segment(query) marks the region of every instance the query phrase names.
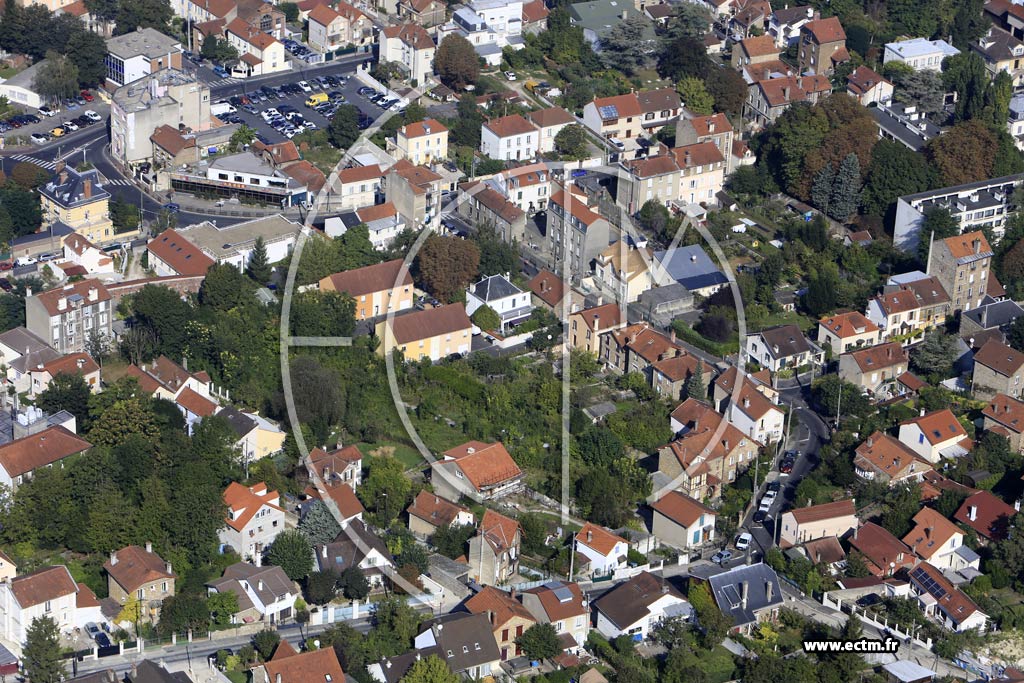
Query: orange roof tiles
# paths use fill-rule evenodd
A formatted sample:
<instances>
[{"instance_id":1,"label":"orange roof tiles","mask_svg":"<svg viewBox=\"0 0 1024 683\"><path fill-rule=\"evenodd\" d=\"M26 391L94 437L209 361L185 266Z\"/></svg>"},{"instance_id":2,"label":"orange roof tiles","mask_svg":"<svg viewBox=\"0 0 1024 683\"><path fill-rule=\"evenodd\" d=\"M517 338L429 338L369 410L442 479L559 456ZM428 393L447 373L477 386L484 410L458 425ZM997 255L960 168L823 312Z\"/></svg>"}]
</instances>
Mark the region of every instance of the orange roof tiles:
<instances>
[{"instance_id":1,"label":"orange roof tiles","mask_svg":"<svg viewBox=\"0 0 1024 683\"><path fill-rule=\"evenodd\" d=\"M851 311L820 319L819 324L841 339L844 339L862 334L879 332L878 326L858 311Z\"/></svg>"},{"instance_id":2,"label":"orange roof tiles","mask_svg":"<svg viewBox=\"0 0 1024 683\"><path fill-rule=\"evenodd\" d=\"M356 214L360 221L365 222L369 222L386 218L392 218L397 216L398 212L393 203L389 201L382 204L356 209Z\"/></svg>"},{"instance_id":3,"label":"orange roof tiles","mask_svg":"<svg viewBox=\"0 0 1024 683\"><path fill-rule=\"evenodd\" d=\"M217 404L186 386L177 397L175 401L178 405L184 408L190 413L199 417L207 417L214 414L218 408Z\"/></svg>"},{"instance_id":4,"label":"orange roof tiles","mask_svg":"<svg viewBox=\"0 0 1024 683\"><path fill-rule=\"evenodd\" d=\"M428 33L423 27L416 24L408 23L399 25L385 27L380 31L389 39L398 39L414 50L420 50L431 49L435 47L435 43Z\"/></svg>"},{"instance_id":5,"label":"orange roof tiles","mask_svg":"<svg viewBox=\"0 0 1024 683\"><path fill-rule=\"evenodd\" d=\"M320 288L330 291L343 292L353 297L357 297L390 290L397 287L410 286L414 283L412 277L407 268L402 272L404 262L401 258L334 274L320 280Z\"/></svg>"},{"instance_id":6,"label":"orange roof tiles","mask_svg":"<svg viewBox=\"0 0 1024 683\"><path fill-rule=\"evenodd\" d=\"M363 182L369 180L380 180L384 174L380 166L376 164L365 166L358 166L344 169L338 172L338 180L343 184L348 183Z\"/></svg>"},{"instance_id":7,"label":"orange roof tiles","mask_svg":"<svg viewBox=\"0 0 1024 683\"><path fill-rule=\"evenodd\" d=\"M204 275L215 262L197 247L177 232L174 228L166 230L148 243L147 248L150 253L180 275Z\"/></svg>"},{"instance_id":8,"label":"orange roof tiles","mask_svg":"<svg viewBox=\"0 0 1024 683\"><path fill-rule=\"evenodd\" d=\"M974 361L983 365L1006 377L1011 377L1020 371L1024 363L1024 354L994 339L990 339L975 354Z\"/></svg>"},{"instance_id":9,"label":"orange roof tiles","mask_svg":"<svg viewBox=\"0 0 1024 683\"><path fill-rule=\"evenodd\" d=\"M444 452L445 457L452 460L437 462L438 466L449 466L456 464L473 486L478 490L522 476L522 471L500 441L490 444L477 441L470 441Z\"/></svg>"},{"instance_id":10,"label":"orange roof tiles","mask_svg":"<svg viewBox=\"0 0 1024 683\"><path fill-rule=\"evenodd\" d=\"M90 374L99 371L99 367L95 360L90 356L83 352L68 354L43 365L43 370L55 377L60 374Z\"/></svg>"},{"instance_id":11,"label":"orange roof tiles","mask_svg":"<svg viewBox=\"0 0 1024 683\"><path fill-rule=\"evenodd\" d=\"M400 315L389 321L394 337L395 342L399 345L471 329L472 323L469 318L462 303L455 303L436 308L428 309Z\"/></svg>"},{"instance_id":12,"label":"orange roof tiles","mask_svg":"<svg viewBox=\"0 0 1024 683\"><path fill-rule=\"evenodd\" d=\"M908 363L909 359L905 350L898 342L891 342L865 348L843 354L851 356L862 372L880 369Z\"/></svg>"},{"instance_id":13,"label":"orange roof tiles","mask_svg":"<svg viewBox=\"0 0 1024 683\"><path fill-rule=\"evenodd\" d=\"M760 36L750 37L740 41L739 46L749 57L758 57L770 55L779 55L779 50L772 36L766 34Z\"/></svg>"},{"instance_id":14,"label":"orange roof tiles","mask_svg":"<svg viewBox=\"0 0 1024 683\"><path fill-rule=\"evenodd\" d=\"M64 565L45 567L29 574L18 576L11 580L11 589L19 605L23 609L65 596L76 593L77 585Z\"/></svg>"},{"instance_id":15,"label":"orange roof tiles","mask_svg":"<svg viewBox=\"0 0 1024 683\"><path fill-rule=\"evenodd\" d=\"M697 116L688 120L699 138L733 131L731 124L725 114L718 113L713 115L703 116Z\"/></svg>"},{"instance_id":16,"label":"orange roof tiles","mask_svg":"<svg viewBox=\"0 0 1024 683\"><path fill-rule=\"evenodd\" d=\"M548 270L541 270L538 274L531 279L528 284L528 289L545 303L552 307L557 306L562 300L565 291L563 279Z\"/></svg>"},{"instance_id":17,"label":"orange roof tiles","mask_svg":"<svg viewBox=\"0 0 1024 683\"><path fill-rule=\"evenodd\" d=\"M10 442L0 446L0 464L12 480L36 470L88 450L93 445L62 426L52 426L44 430Z\"/></svg>"},{"instance_id":18,"label":"orange roof tiles","mask_svg":"<svg viewBox=\"0 0 1024 683\"><path fill-rule=\"evenodd\" d=\"M522 6L522 19L524 24L532 24L542 21L547 18L550 12L546 6L543 0L533 0L529 2L525 2Z\"/></svg>"},{"instance_id":19,"label":"orange roof tiles","mask_svg":"<svg viewBox=\"0 0 1024 683\"><path fill-rule=\"evenodd\" d=\"M225 521L230 526L239 531L243 530L256 513L265 506L275 510L284 511L278 504L279 494L275 491L268 490L266 484L261 482L248 487L233 481L226 489L223 495L224 501L228 508L228 517ZM232 517L232 511L241 511L237 514Z\"/></svg>"},{"instance_id":20,"label":"orange roof tiles","mask_svg":"<svg viewBox=\"0 0 1024 683\"><path fill-rule=\"evenodd\" d=\"M806 23L802 29L812 35L818 44L822 44L846 40L846 35L841 23L837 17L827 17L829 18L814 20Z\"/></svg>"},{"instance_id":21,"label":"orange roof tiles","mask_svg":"<svg viewBox=\"0 0 1024 683\"><path fill-rule=\"evenodd\" d=\"M575 118L567 111L563 108L559 107L552 107L527 113L527 117L539 128L551 127L557 125L565 125L572 124L576 122ZM543 6L543 0L535 0L532 4ZM525 15L526 5L524 5L524 13Z\"/></svg>"},{"instance_id":22,"label":"orange roof tiles","mask_svg":"<svg viewBox=\"0 0 1024 683\"><path fill-rule=\"evenodd\" d=\"M699 166L706 166L717 163L724 163L724 158L717 145L709 141L673 148L671 152L680 168L684 170Z\"/></svg>"},{"instance_id":23,"label":"orange roof tiles","mask_svg":"<svg viewBox=\"0 0 1024 683\"><path fill-rule=\"evenodd\" d=\"M493 628L497 629L516 618L535 623L536 621L531 613L517 600L504 591L499 590L491 586L484 586L481 591L464 602L465 607L471 614L487 614Z\"/></svg>"},{"instance_id":24,"label":"orange roof tiles","mask_svg":"<svg viewBox=\"0 0 1024 683\"><path fill-rule=\"evenodd\" d=\"M400 132L408 138L412 139L428 135L443 133L448 132L448 128L433 118L429 118L422 121L411 123L401 127Z\"/></svg>"},{"instance_id":25,"label":"orange roof tiles","mask_svg":"<svg viewBox=\"0 0 1024 683\"><path fill-rule=\"evenodd\" d=\"M173 572L168 571L168 565L158 554L135 545L131 545L117 551L112 556L103 566L105 571L129 594L133 593L138 589L151 582L176 578Z\"/></svg>"},{"instance_id":26,"label":"orange roof tiles","mask_svg":"<svg viewBox=\"0 0 1024 683\"><path fill-rule=\"evenodd\" d=\"M610 111L607 107L614 107L617 112L617 117L608 120L616 120L623 117L640 116L642 112L639 102L635 93L631 93L616 96L601 98L594 98L593 102L599 113L603 110Z\"/></svg>"},{"instance_id":27,"label":"orange roof tiles","mask_svg":"<svg viewBox=\"0 0 1024 683\"><path fill-rule=\"evenodd\" d=\"M977 258L983 258L992 256L993 252L983 232L977 231L946 238L943 241L952 256L957 259L973 260Z\"/></svg>"},{"instance_id":28,"label":"orange roof tiles","mask_svg":"<svg viewBox=\"0 0 1024 683\"><path fill-rule=\"evenodd\" d=\"M975 493L968 497L954 515L954 519L972 528L985 538L993 540L1002 540L1008 535L1011 519L1018 513L1015 509L989 491L983 490Z\"/></svg>"},{"instance_id":29,"label":"orange roof tiles","mask_svg":"<svg viewBox=\"0 0 1024 683\"><path fill-rule=\"evenodd\" d=\"M500 551L519 546L520 527L517 521L488 508L484 513L478 531L495 550Z\"/></svg>"},{"instance_id":30,"label":"orange roof tiles","mask_svg":"<svg viewBox=\"0 0 1024 683\"><path fill-rule=\"evenodd\" d=\"M982 412L983 416L998 423L1008 429L1016 433L1024 433L1024 403L1005 394L999 393L985 407Z\"/></svg>"},{"instance_id":31,"label":"orange roof tiles","mask_svg":"<svg viewBox=\"0 0 1024 683\"><path fill-rule=\"evenodd\" d=\"M423 520L436 527L452 524L457 518L459 514L469 512L466 508L423 489L416 497L407 509L407 513Z\"/></svg>"},{"instance_id":32,"label":"orange roof tiles","mask_svg":"<svg viewBox=\"0 0 1024 683\"><path fill-rule=\"evenodd\" d=\"M820 521L855 515L856 511L855 505L853 499L846 499L844 500L801 508L796 508L790 511L794 518L798 524L805 524Z\"/></svg>"},{"instance_id":33,"label":"orange roof tiles","mask_svg":"<svg viewBox=\"0 0 1024 683\"><path fill-rule=\"evenodd\" d=\"M608 303L573 313L573 315L579 316L587 327L592 331L596 329L605 329L617 327L624 322L623 312L618 304L614 303Z\"/></svg>"},{"instance_id":34,"label":"orange roof tiles","mask_svg":"<svg viewBox=\"0 0 1024 683\"><path fill-rule=\"evenodd\" d=\"M343 683L346 678L333 647L327 647L322 649L309 651L280 659L275 657L263 665L266 671L268 680L278 683L310 683L314 681L324 682Z\"/></svg>"},{"instance_id":35,"label":"orange roof tiles","mask_svg":"<svg viewBox=\"0 0 1024 683\"><path fill-rule=\"evenodd\" d=\"M856 530L855 534L849 539L850 545L861 553L868 562L870 568L875 575L882 576L904 567L912 566L915 562L916 558L905 544L885 529L871 522L867 522Z\"/></svg>"},{"instance_id":36,"label":"orange roof tiles","mask_svg":"<svg viewBox=\"0 0 1024 683\"><path fill-rule=\"evenodd\" d=\"M847 78L848 89L859 95L864 94L876 86L880 83L889 83L889 81L870 68L862 65L852 72Z\"/></svg>"},{"instance_id":37,"label":"orange roof tiles","mask_svg":"<svg viewBox=\"0 0 1024 683\"><path fill-rule=\"evenodd\" d=\"M902 540L922 559L930 559L955 535L962 534L957 526L933 509L929 508L922 508L913 518L915 525Z\"/></svg>"},{"instance_id":38,"label":"orange roof tiles","mask_svg":"<svg viewBox=\"0 0 1024 683\"><path fill-rule=\"evenodd\" d=\"M36 295L39 302L43 304L50 316L58 316L72 308L66 301L66 307L62 312L59 301L73 297L81 297L84 301L83 305L103 301L109 301L111 297L105 285L98 280L90 279L66 284L60 287L43 292ZM90 300L90 295L96 296L94 300Z\"/></svg>"},{"instance_id":39,"label":"orange roof tiles","mask_svg":"<svg viewBox=\"0 0 1024 683\"><path fill-rule=\"evenodd\" d=\"M694 524L704 515L715 516L715 512L698 501L678 491L670 491L653 504L651 505L652 509L679 525L687 528Z\"/></svg>"},{"instance_id":40,"label":"orange roof tiles","mask_svg":"<svg viewBox=\"0 0 1024 683\"><path fill-rule=\"evenodd\" d=\"M856 448L855 464L858 468L867 471L873 471L887 476L893 481L898 481L912 475L933 469L930 463L923 459L897 439L889 435L876 431Z\"/></svg>"},{"instance_id":41,"label":"orange roof tiles","mask_svg":"<svg viewBox=\"0 0 1024 683\"><path fill-rule=\"evenodd\" d=\"M607 557L614 551L616 545L622 543L628 545L627 541L621 537L593 523L587 522L576 535L576 540L577 544L586 546L594 550L599 554Z\"/></svg>"},{"instance_id":42,"label":"orange roof tiles","mask_svg":"<svg viewBox=\"0 0 1024 683\"><path fill-rule=\"evenodd\" d=\"M950 409L939 410L905 421L900 425L916 424L931 445L937 445L953 439L959 440L968 438L967 432Z\"/></svg>"},{"instance_id":43,"label":"orange roof tiles","mask_svg":"<svg viewBox=\"0 0 1024 683\"><path fill-rule=\"evenodd\" d=\"M500 138L508 137L533 133L537 131L536 126L519 114L515 114L485 121L484 126Z\"/></svg>"}]
</instances>

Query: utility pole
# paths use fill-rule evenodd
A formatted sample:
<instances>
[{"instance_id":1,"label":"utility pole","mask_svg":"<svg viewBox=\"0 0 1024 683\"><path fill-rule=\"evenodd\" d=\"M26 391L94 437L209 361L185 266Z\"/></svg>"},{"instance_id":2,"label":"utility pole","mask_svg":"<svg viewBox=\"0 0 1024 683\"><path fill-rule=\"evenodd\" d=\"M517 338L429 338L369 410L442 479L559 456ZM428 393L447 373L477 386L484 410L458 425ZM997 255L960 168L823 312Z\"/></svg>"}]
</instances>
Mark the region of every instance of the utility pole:
<instances>
[{"instance_id":1,"label":"utility pole","mask_svg":"<svg viewBox=\"0 0 1024 683\"><path fill-rule=\"evenodd\" d=\"M840 380L838 395L837 400L837 406L836 421L835 430L838 431L840 423L840 413L842 393L843 388L842 384L842 380Z\"/></svg>"}]
</instances>

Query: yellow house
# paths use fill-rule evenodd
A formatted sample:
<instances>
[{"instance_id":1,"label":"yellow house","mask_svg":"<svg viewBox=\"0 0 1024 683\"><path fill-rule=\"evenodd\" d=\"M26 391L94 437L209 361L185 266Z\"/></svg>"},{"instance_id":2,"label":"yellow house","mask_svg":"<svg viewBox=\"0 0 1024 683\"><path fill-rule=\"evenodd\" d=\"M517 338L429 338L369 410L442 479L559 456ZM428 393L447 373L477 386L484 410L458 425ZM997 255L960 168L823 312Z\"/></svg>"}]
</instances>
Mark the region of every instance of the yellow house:
<instances>
[{"instance_id":1,"label":"yellow house","mask_svg":"<svg viewBox=\"0 0 1024 683\"><path fill-rule=\"evenodd\" d=\"M462 303L457 303L396 316L390 321L385 319L376 325L375 334L382 342L376 351L382 356L396 349L401 353L405 361L418 361L426 357L436 361L454 354L466 355L470 352L473 327Z\"/></svg>"},{"instance_id":2,"label":"yellow house","mask_svg":"<svg viewBox=\"0 0 1024 683\"><path fill-rule=\"evenodd\" d=\"M427 119L423 121L408 124L398 129L394 142L394 148L389 144L389 152L393 152L400 158L408 159L414 165L428 165L448 157L448 143L449 131L444 125L434 119Z\"/></svg>"},{"instance_id":3,"label":"yellow house","mask_svg":"<svg viewBox=\"0 0 1024 683\"><path fill-rule=\"evenodd\" d=\"M320 291L331 291L345 293L352 297L355 303L355 316L357 320L365 320L384 315L393 310L397 312L410 309L413 305L413 279L407 268L403 270L404 262L400 258L382 263L333 274L319 280Z\"/></svg>"},{"instance_id":4,"label":"yellow house","mask_svg":"<svg viewBox=\"0 0 1024 683\"><path fill-rule=\"evenodd\" d=\"M109 213L110 194L102 187L97 170L79 172L69 167L65 167L55 174L49 182L39 188L44 230L61 224L65 225L94 244L137 236L138 231L134 230L116 235Z\"/></svg>"}]
</instances>

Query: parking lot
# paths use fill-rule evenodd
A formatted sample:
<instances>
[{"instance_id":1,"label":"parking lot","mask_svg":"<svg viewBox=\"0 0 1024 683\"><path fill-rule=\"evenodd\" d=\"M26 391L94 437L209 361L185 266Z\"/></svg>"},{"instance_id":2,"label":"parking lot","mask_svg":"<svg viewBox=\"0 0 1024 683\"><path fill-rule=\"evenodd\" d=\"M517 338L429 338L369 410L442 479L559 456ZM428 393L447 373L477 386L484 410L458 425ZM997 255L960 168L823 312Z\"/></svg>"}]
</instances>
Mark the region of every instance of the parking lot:
<instances>
[{"instance_id":1,"label":"parking lot","mask_svg":"<svg viewBox=\"0 0 1024 683\"><path fill-rule=\"evenodd\" d=\"M44 107L39 110L29 110L25 113L12 116L0 121L0 134L8 139L19 138L39 146L57 142L79 131L104 123L110 108L93 94L84 91L80 96L62 103L59 107Z\"/></svg>"},{"instance_id":2,"label":"parking lot","mask_svg":"<svg viewBox=\"0 0 1024 683\"><path fill-rule=\"evenodd\" d=\"M299 72L292 83L274 87L248 88L245 93L223 98L214 104L215 111L218 103L224 102L230 104L236 111L222 114L218 117L229 122L242 123L256 130L262 142L272 144L291 138L305 130L326 129L334 111L343 104L351 104L357 106L361 113L360 120L361 129L367 127L383 114L385 110L360 93L360 89L365 87L350 74L334 74L316 77L328 79L323 83L318 83L312 74L304 80ZM318 93L328 94L328 100L320 105L318 110L306 106L307 98ZM297 84L304 81L308 86L308 92Z\"/></svg>"}]
</instances>

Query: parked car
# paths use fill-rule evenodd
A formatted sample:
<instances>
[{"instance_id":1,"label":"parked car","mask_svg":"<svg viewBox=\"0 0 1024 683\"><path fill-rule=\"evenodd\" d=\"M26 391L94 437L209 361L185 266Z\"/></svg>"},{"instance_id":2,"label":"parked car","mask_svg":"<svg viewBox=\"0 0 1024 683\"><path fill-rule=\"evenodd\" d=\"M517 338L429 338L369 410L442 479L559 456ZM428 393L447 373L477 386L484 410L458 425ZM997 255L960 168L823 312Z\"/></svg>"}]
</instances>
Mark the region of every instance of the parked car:
<instances>
[{"instance_id":1,"label":"parked car","mask_svg":"<svg viewBox=\"0 0 1024 683\"><path fill-rule=\"evenodd\" d=\"M745 532L739 535L735 542L736 549L742 552L742 551L746 551L749 547L752 540L752 534Z\"/></svg>"},{"instance_id":2,"label":"parked car","mask_svg":"<svg viewBox=\"0 0 1024 683\"><path fill-rule=\"evenodd\" d=\"M83 116L90 120L94 122L98 122L102 120L102 118L99 114L92 110L86 110L83 114Z\"/></svg>"},{"instance_id":3,"label":"parked car","mask_svg":"<svg viewBox=\"0 0 1024 683\"><path fill-rule=\"evenodd\" d=\"M711 559L712 562L717 564L722 565L726 564L732 557L732 552L727 550L722 550L713 555Z\"/></svg>"},{"instance_id":4,"label":"parked car","mask_svg":"<svg viewBox=\"0 0 1024 683\"><path fill-rule=\"evenodd\" d=\"M95 641L98 646L105 648L111 646L111 642L106 633L100 632L95 637Z\"/></svg>"},{"instance_id":5,"label":"parked car","mask_svg":"<svg viewBox=\"0 0 1024 683\"><path fill-rule=\"evenodd\" d=\"M3 290L5 292L10 292L13 290L13 286L7 278L0 278L0 290Z\"/></svg>"},{"instance_id":6,"label":"parked car","mask_svg":"<svg viewBox=\"0 0 1024 683\"><path fill-rule=\"evenodd\" d=\"M863 608L870 607L882 603L882 598L877 594L871 593L866 595L865 595L856 600L856 605Z\"/></svg>"},{"instance_id":7,"label":"parked car","mask_svg":"<svg viewBox=\"0 0 1024 683\"><path fill-rule=\"evenodd\" d=\"M81 98L88 102L94 102L94 96L86 90L82 90L80 94Z\"/></svg>"},{"instance_id":8,"label":"parked car","mask_svg":"<svg viewBox=\"0 0 1024 683\"><path fill-rule=\"evenodd\" d=\"M171 213L180 213L180 205L174 202L170 202L163 205L163 209Z\"/></svg>"},{"instance_id":9,"label":"parked car","mask_svg":"<svg viewBox=\"0 0 1024 683\"><path fill-rule=\"evenodd\" d=\"M55 115L59 110L56 111L47 106L43 106L38 110L40 114L47 117L51 117Z\"/></svg>"},{"instance_id":10,"label":"parked car","mask_svg":"<svg viewBox=\"0 0 1024 683\"><path fill-rule=\"evenodd\" d=\"M767 485L767 490L773 492L778 492L781 490L781 486L780 481L776 480L771 482Z\"/></svg>"},{"instance_id":11,"label":"parked car","mask_svg":"<svg viewBox=\"0 0 1024 683\"><path fill-rule=\"evenodd\" d=\"M764 522L767 517L767 511L760 509L755 512L752 518L753 522L759 524Z\"/></svg>"},{"instance_id":12,"label":"parked car","mask_svg":"<svg viewBox=\"0 0 1024 683\"><path fill-rule=\"evenodd\" d=\"M222 78L227 78L230 74L223 66L217 65L212 68L214 73Z\"/></svg>"},{"instance_id":13,"label":"parked car","mask_svg":"<svg viewBox=\"0 0 1024 683\"><path fill-rule=\"evenodd\" d=\"M504 74L507 80L510 81L516 81L517 77L515 73L511 71L506 71Z\"/></svg>"},{"instance_id":14,"label":"parked car","mask_svg":"<svg viewBox=\"0 0 1024 683\"><path fill-rule=\"evenodd\" d=\"M95 638L95 636L101 632L100 628L93 622L88 622L85 626L86 631L91 638Z\"/></svg>"},{"instance_id":15,"label":"parked car","mask_svg":"<svg viewBox=\"0 0 1024 683\"><path fill-rule=\"evenodd\" d=\"M304 93L308 93L312 92L312 88L307 81L302 80L297 83Z\"/></svg>"},{"instance_id":16,"label":"parked car","mask_svg":"<svg viewBox=\"0 0 1024 683\"><path fill-rule=\"evenodd\" d=\"M44 144L49 141L49 137L43 133L33 133L30 137L31 141L36 144Z\"/></svg>"}]
</instances>

